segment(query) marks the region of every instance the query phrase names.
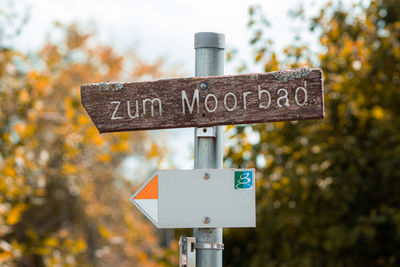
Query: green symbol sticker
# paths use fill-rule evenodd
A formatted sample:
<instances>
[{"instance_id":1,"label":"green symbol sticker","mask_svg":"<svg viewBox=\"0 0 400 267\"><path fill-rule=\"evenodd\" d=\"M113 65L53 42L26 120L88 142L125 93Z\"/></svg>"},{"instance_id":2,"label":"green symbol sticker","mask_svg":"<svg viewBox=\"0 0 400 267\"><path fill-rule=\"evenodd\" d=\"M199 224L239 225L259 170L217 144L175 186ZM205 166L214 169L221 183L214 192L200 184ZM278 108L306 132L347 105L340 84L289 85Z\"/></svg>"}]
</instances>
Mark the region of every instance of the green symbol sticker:
<instances>
[{"instance_id":1,"label":"green symbol sticker","mask_svg":"<svg viewBox=\"0 0 400 267\"><path fill-rule=\"evenodd\" d=\"M253 172L251 171L236 171L234 172L235 184L235 189L240 190L247 189L251 189L253 185Z\"/></svg>"}]
</instances>

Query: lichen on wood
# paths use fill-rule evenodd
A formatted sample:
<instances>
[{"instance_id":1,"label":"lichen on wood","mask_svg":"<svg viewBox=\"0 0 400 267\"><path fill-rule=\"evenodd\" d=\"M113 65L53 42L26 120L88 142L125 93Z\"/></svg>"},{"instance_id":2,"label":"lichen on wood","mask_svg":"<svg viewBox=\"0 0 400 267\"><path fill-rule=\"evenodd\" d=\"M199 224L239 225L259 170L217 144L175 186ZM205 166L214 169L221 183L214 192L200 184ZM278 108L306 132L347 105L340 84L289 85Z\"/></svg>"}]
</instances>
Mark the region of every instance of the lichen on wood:
<instances>
[{"instance_id":1,"label":"lichen on wood","mask_svg":"<svg viewBox=\"0 0 400 267\"><path fill-rule=\"evenodd\" d=\"M91 85L98 86L100 92L101 91L116 91L121 90L124 86L123 82L103 82L99 83L95 83Z\"/></svg>"},{"instance_id":2,"label":"lichen on wood","mask_svg":"<svg viewBox=\"0 0 400 267\"><path fill-rule=\"evenodd\" d=\"M312 69L307 67L302 67L300 68L299 68L291 70L287 70L272 72L271 74L277 79L282 82L286 82L292 80L302 78L309 75L311 73Z\"/></svg>"}]
</instances>

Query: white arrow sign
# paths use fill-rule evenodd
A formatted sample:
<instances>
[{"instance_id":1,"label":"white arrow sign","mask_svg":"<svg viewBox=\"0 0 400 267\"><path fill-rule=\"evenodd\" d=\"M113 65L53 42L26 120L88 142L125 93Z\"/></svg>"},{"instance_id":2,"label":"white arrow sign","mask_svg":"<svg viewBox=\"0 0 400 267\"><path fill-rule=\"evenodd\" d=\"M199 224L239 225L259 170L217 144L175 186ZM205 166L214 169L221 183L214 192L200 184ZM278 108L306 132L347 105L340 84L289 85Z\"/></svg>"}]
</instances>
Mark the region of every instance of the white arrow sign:
<instances>
[{"instance_id":1,"label":"white arrow sign","mask_svg":"<svg viewBox=\"0 0 400 267\"><path fill-rule=\"evenodd\" d=\"M254 169L198 169L194 170L164 170L158 171L140 188L138 192L131 197L131 200L142 213L158 228L212 228L221 227L225 228L232 227L255 227L255 174Z\"/></svg>"}]
</instances>

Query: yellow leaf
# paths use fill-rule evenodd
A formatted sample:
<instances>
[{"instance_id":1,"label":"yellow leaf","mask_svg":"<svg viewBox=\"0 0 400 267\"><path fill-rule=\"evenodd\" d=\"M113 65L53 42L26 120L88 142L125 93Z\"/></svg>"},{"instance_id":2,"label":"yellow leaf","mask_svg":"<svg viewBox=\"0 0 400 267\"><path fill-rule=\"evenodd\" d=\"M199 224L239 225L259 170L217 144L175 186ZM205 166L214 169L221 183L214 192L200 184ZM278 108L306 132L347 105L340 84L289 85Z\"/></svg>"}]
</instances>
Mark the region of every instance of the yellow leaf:
<instances>
[{"instance_id":1,"label":"yellow leaf","mask_svg":"<svg viewBox=\"0 0 400 267\"><path fill-rule=\"evenodd\" d=\"M72 252L75 253L79 253L85 251L87 248L86 242L84 240L80 239L78 239L74 244L72 248Z\"/></svg>"},{"instance_id":2,"label":"yellow leaf","mask_svg":"<svg viewBox=\"0 0 400 267\"><path fill-rule=\"evenodd\" d=\"M352 50L353 44L351 40L347 39L344 43L344 47L341 53L341 57L345 58L349 56L351 54Z\"/></svg>"},{"instance_id":3,"label":"yellow leaf","mask_svg":"<svg viewBox=\"0 0 400 267\"><path fill-rule=\"evenodd\" d=\"M45 93L47 90L50 84L50 77L46 75L42 74L35 70L36 71L31 71L27 73L27 77L30 82L30 83L34 89L35 89L40 93Z\"/></svg>"},{"instance_id":4,"label":"yellow leaf","mask_svg":"<svg viewBox=\"0 0 400 267\"><path fill-rule=\"evenodd\" d=\"M13 257L13 254L12 253L8 251L3 251L5 252L0 253L0 263L3 263L9 260Z\"/></svg>"},{"instance_id":5,"label":"yellow leaf","mask_svg":"<svg viewBox=\"0 0 400 267\"><path fill-rule=\"evenodd\" d=\"M101 155L97 155L96 158L98 161L103 162L110 162L111 160L111 156L108 154L99 154Z\"/></svg>"},{"instance_id":6,"label":"yellow leaf","mask_svg":"<svg viewBox=\"0 0 400 267\"><path fill-rule=\"evenodd\" d=\"M19 203L15 205L9 212L6 219L6 223L10 225L13 225L19 222L22 212L27 209L27 205L24 203Z\"/></svg>"},{"instance_id":7,"label":"yellow leaf","mask_svg":"<svg viewBox=\"0 0 400 267\"><path fill-rule=\"evenodd\" d=\"M48 86L49 88L50 82L50 78L47 76L41 75L37 81L36 86L38 87L36 87L39 92L45 92L47 88Z\"/></svg>"},{"instance_id":8,"label":"yellow leaf","mask_svg":"<svg viewBox=\"0 0 400 267\"><path fill-rule=\"evenodd\" d=\"M138 254L138 258L140 262L146 262L148 258L146 254L147 253L145 253L141 251L139 251Z\"/></svg>"},{"instance_id":9,"label":"yellow leaf","mask_svg":"<svg viewBox=\"0 0 400 267\"><path fill-rule=\"evenodd\" d=\"M30 100L30 96L26 89L24 89L20 91L18 95L18 99L21 103L25 104L29 102Z\"/></svg>"},{"instance_id":10,"label":"yellow leaf","mask_svg":"<svg viewBox=\"0 0 400 267\"><path fill-rule=\"evenodd\" d=\"M45 246L50 247L58 247L59 245L59 243L57 239L53 237L48 237L50 238L45 239L44 244Z\"/></svg>"},{"instance_id":11,"label":"yellow leaf","mask_svg":"<svg viewBox=\"0 0 400 267\"><path fill-rule=\"evenodd\" d=\"M87 133L86 134L88 138L94 138L96 136L100 136L97 129L95 127L91 127L87 130Z\"/></svg>"},{"instance_id":12,"label":"yellow leaf","mask_svg":"<svg viewBox=\"0 0 400 267\"><path fill-rule=\"evenodd\" d=\"M28 138L33 136L35 132L36 128L37 127L33 124L28 124L27 126L26 124L24 131L23 130L23 135L20 137L24 138Z\"/></svg>"},{"instance_id":13,"label":"yellow leaf","mask_svg":"<svg viewBox=\"0 0 400 267\"><path fill-rule=\"evenodd\" d=\"M63 245L66 249L67 247L67 249L72 247L73 245L73 240L69 238L68 238L64 240Z\"/></svg>"},{"instance_id":14,"label":"yellow leaf","mask_svg":"<svg viewBox=\"0 0 400 267\"><path fill-rule=\"evenodd\" d=\"M66 154L67 158L71 159L78 155L80 152L81 154L81 150L78 148L74 148L68 147L66 150Z\"/></svg>"},{"instance_id":15,"label":"yellow leaf","mask_svg":"<svg viewBox=\"0 0 400 267\"><path fill-rule=\"evenodd\" d=\"M151 146L150 150L148 154L149 159L150 158L154 158L160 155L159 149L158 145L153 143Z\"/></svg>"},{"instance_id":16,"label":"yellow leaf","mask_svg":"<svg viewBox=\"0 0 400 267\"><path fill-rule=\"evenodd\" d=\"M37 78L39 75L37 71L35 70L28 72L26 75L29 80L33 80L37 79Z\"/></svg>"},{"instance_id":17,"label":"yellow leaf","mask_svg":"<svg viewBox=\"0 0 400 267\"><path fill-rule=\"evenodd\" d=\"M256 62L260 61L263 57L264 54L262 53L257 53L255 60Z\"/></svg>"},{"instance_id":18,"label":"yellow leaf","mask_svg":"<svg viewBox=\"0 0 400 267\"><path fill-rule=\"evenodd\" d=\"M73 99L71 98L66 98L64 102L65 110L65 114L67 118L68 119L72 119L74 117L75 113L73 102Z\"/></svg>"},{"instance_id":19,"label":"yellow leaf","mask_svg":"<svg viewBox=\"0 0 400 267\"><path fill-rule=\"evenodd\" d=\"M297 160L301 157L301 153L297 151L293 153L292 156L295 160Z\"/></svg>"},{"instance_id":20,"label":"yellow leaf","mask_svg":"<svg viewBox=\"0 0 400 267\"><path fill-rule=\"evenodd\" d=\"M99 146L103 145L104 143L104 139L100 135L96 133L97 134L93 136L92 139L93 143Z\"/></svg>"},{"instance_id":21,"label":"yellow leaf","mask_svg":"<svg viewBox=\"0 0 400 267\"><path fill-rule=\"evenodd\" d=\"M65 114L68 119L72 119L73 118L75 113L73 109L71 108L66 108L66 110Z\"/></svg>"},{"instance_id":22,"label":"yellow leaf","mask_svg":"<svg viewBox=\"0 0 400 267\"><path fill-rule=\"evenodd\" d=\"M6 142L10 142L11 138L10 140L10 134L8 133L4 133L2 136L3 140Z\"/></svg>"},{"instance_id":23,"label":"yellow leaf","mask_svg":"<svg viewBox=\"0 0 400 267\"><path fill-rule=\"evenodd\" d=\"M283 177L281 181L281 182L283 185L287 185L291 182L290 181L288 177Z\"/></svg>"},{"instance_id":24,"label":"yellow leaf","mask_svg":"<svg viewBox=\"0 0 400 267\"><path fill-rule=\"evenodd\" d=\"M272 183L272 188L275 190L279 190L281 188L281 184L279 182L276 182Z\"/></svg>"},{"instance_id":25,"label":"yellow leaf","mask_svg":"<svg viewBox=\"0 0 400 267\"><path fill-rule=\"evenodd\" d=\"M16 172L13 166L6 166L3 170L3 172L5 176L14 177L16 176Z\"/></svg>"},{"instance_id":26,"label":"yellow leaf","mask_svg":"<svg viewBox=\"0 0 400 267\"><path fill-rule=\"evenodd\" d=\"M20 137L21 136L22 136L24 132L25 128L25 124L21 122L16 122L14 125L14 129Z\"/></svg>"},{"instance_id":27,"label":"yellow leaf","mask_svg":"<svg viewBox=\"0 0 400 267\"><path fill-rule=\"evenodd\" d=\"M76 174L78 172L78 168L75 166L69 163L65 163L63 166L63 173L68 175L69 174Z\"/></svg>"},{"instance_id":28,"label":"yellow leaf","mask_svg":"<svg viewBox=\"0 0 400 267\"><path fill-rule=\"evenodd\" d=\"M379 120L384 118L384 112L382 108L378 106L374 106L374 108L372 110L372 116L377 119Z\"/></svg>"},{"instance_id":29,"label":"yellow leaf","mask_svg":"<svg viewBox=\"0 0 400 267\"><path fill-rule=\"evenodd\" d=\"M106 239L110 238L110 234L109 232L104 226L100 225L98 228L98 231L101 236Z\"/></svg>"},{"instance_id":30,"label":"yellow leaf","mask_svg":"<svg viewBox=\"0 0 400 267\"><path fill-rule=\"evenodd\" d=\"M129 147L127 142L121 141L116 144L114 144L111 146L111 150L114 152L125 152L129 151Z\"/></svg>"},{"instance_id":31,"label":"yellow leaf","mask_svg":"<svg viewBox=\"0 0 400 267\"><path fill-rule=\"evenodd\" d=\"M37 254L42 255L47 255L51 253L53 251L49 248L43 247L38 247L40 248L36 248L35 251Z\"/></svg>"},{"instance_id":32,"label":"yellow leaf","mask_svg":"<svg viewBox=\"0 0 400 267\"><path fill-rule=\"evenodd\" d=\"M34 194L37 196L39 196L43 197L47 195L47 191L43 188L39 188L34 190Z\"/></svg>"},{"instance_id":33,"label":"yellow leaf","mask_svg":"<svg viewBox=\"0 0 400 267\"><path fill-rule=\"evenodd\" d=\"M88 116L85 116L81 114L78 116L78 123L81 124L88 124L90 122Z\"/></svg>"}]
</instances>

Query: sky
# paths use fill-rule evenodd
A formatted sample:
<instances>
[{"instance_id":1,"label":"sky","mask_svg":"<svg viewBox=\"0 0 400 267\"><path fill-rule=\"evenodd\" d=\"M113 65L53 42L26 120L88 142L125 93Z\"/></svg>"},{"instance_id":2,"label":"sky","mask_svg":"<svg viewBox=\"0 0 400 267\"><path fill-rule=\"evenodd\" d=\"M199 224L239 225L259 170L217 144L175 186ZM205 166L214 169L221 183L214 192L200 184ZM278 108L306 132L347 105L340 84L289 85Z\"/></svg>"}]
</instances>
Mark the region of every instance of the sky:
<instances>
[{"instance_id":1,"label":"sky","mask_svg":"<svg viewBox=\"0 0 400 267\"><path fill-rule=\"evenodd\" d=\"M19 49L39 48L44 42L54 21L65 23L77 22L81 25L88 27L95 26L99 39L120 51L133 50L146 59L152 61L160 57L166 58L168 63L180 66L182 70L190 76L194 73L194 57L193 40L195 32L210 31L224 33L226 37L226 45L227 49L237 48L242 58L251 58L251 49L248 44L252 34L247 27L249 5L260 4L272 26L268 33L274 40L276 47L282 47L293 39L294 31L298 29L297 25L287 17L289 9L297 7L301 1L291 0L274 1L273 5L268 1L250 1L204 0L200 1L180 0L148 0L144 1L128 0L19 0L18 5L27 9L30 17L28 24L24 27L21 35L14 44ZM307 1L311 13L316 11L321 4L315 5L312 0ZM225 74L234 74L234 69L227 66Z\"/></svg>"},{"instance_id":2,"label":"sky","mask_svg":"<svg viewBox=\"0 0 400 267\"><path fill-rule=\"evenodd\" d=\"M45 43L54 22L69 23L75 22L84 27L95 29L99 40L114 47L118 52L134 51L142 58L149 61L154 61L161 57L166 60L168 67L179 67L180 72L189 77L194 75L194 52L193 41L195 32L207 31L224 33L226 41L226 50L236 49L240 52L237 57L249 63L248 72L260 72L261 68L251 65L252 52L249 42L252 33L247 26L249 17L248 12L249 6L254 4L261 5L267 19L271 22L271 26L268 30L268 36L273 39L275 48L281 48L293 41L296 32L300 31L310 45L316 46L317 38L306 31L306 26L289 18L288 11L299 6L299 1L292 0L272 1L260 1L204 0L200 1L178 0L112 0L18 0L18 8L28 10L29 19L19 36L13 40L12 46L23 51L32 51L39 48ZM165 130L172 159L165 167L172 167L184 169L193 169L192 149L193 143L193 128L188 129ZM325 1L304 0L309 15L315 14ZM226 65L224 74L235 74L234 65ZM156 136L161 131L155 131Z\"/></svg>"}]
</instances>

